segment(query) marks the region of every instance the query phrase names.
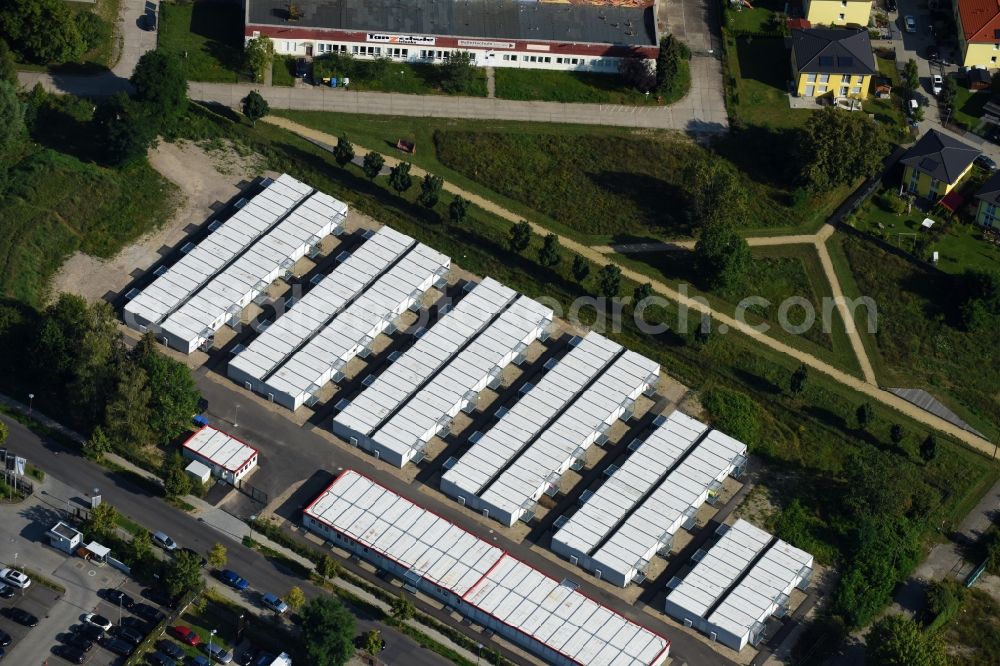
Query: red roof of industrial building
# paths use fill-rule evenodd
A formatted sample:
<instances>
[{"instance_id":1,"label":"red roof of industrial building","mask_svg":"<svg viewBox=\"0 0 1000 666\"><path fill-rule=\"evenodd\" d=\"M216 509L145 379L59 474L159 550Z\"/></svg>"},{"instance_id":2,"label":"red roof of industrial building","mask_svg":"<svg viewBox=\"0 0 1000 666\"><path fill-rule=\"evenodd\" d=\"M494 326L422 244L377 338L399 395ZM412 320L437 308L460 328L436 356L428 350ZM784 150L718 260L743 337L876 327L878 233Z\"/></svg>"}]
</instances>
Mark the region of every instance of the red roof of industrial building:
<instances>
[{"instance_id":1,"label":"red roof of industrial building","mask_svg":"<svg viewBox=\"0 0 1000 666\"><path fill-rule=\"evenodd\" d=\"M962 31L967 42L986 42L991 43L1000 41L997 36L997 32L1000 28L1000 0L958 0L959 14Z\"/></svg>"}]
</instances>

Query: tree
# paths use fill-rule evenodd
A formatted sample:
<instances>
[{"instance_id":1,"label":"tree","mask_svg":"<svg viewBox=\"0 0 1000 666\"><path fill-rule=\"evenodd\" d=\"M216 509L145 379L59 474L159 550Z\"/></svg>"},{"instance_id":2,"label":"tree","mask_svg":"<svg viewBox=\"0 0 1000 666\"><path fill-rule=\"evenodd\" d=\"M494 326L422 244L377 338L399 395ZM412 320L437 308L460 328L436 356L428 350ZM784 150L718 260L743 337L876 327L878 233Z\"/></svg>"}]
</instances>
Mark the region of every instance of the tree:
<instances>
[{"instance_id":1,"label":"tree","mask_svg":"<svg viewBox=\"0 0 1000 666\"><path fill-rule=\"evenodd\" d=\"M172 598L177 598L197 589L202 585L201 557L195 553L183 550L176 553L167 567L163 581L167 594Z\"/></svg>"},{"instance_id":2,"label":"tree","mask_svg":"<svg viewBox=\"0 0 1000 666\"><path fill-rule=\"evenodd\" d=\"M190 369L184 364L171 358L160 352L151 333L147 333L136 347L134 353L135 362L147 375L151 395L149 403L150 411L149 424L156 442L164 446L188 430L192 415L196 413L201 396Z\"/></svg>"},{"instance_id":3,"label":"tree","mask_svg":"<svg viewBox=\"0 0 1000 666\"><path fill-rule=\"evenodd\" d=\"M791 376L789 387L791 395L800 395L804 389L808 376L808 367L803 363L796 370Z\"/></svg>"},{"instance_id":4,"label":"tree","mask_svg":"<svg viewBox=\"0 0 1000 666\"><path fill-rule=\"evenodd\" d=\"M258 91L251 91L244 100L243 109L244 113L251 122L254 127L256 121L266 116L270 110L269 104Z\"/></svg>"},{"instance_id":5,"label":"tree","mask_svg":"<svg viewBox=\"0 0 1000 666\"><path fill-rule=\"evenodd\" d=\"M299 660L314 666L342 666L354 655L353 638L355 631L355 619L337 598L322 595L307 602L300 613L302 630L301 635Z\"/></svg>"},{"instance_id":6,"label":"tree","mask_svg":"<svg viewBox=\"0 0 1000 666\"><path fill-rule=\"evenodd\" d=\"M155 138L156 126L147 115L144 107L136 103L123 93L118 93L99 104L91 121L98 144L102 147L104 160L113 165L122 165L143 157Z\"/></svg>"},{"instance_id":7,"label":"tree","mask_svg":"<svg viewBox=\"0 0 1000 666\"><path fill-rule=\"evenodd\" d=\"M157 49L144 53L140 58L130 79L136 90L135 100L146 107L148 119L158 121L157 128L171 128L187 108L187 80L183 65L178 54Z\"/></svg>"},{"instance_id":8,"label":"tree","mask_svg":"<svg viewBox=\"0 0 1000 666\"><path fill-rule=\"evenodd\" d=\"M226 566L228 559L227 550L225 546L220 543L215 543L210 550L208 556L208 564L215 569L221 569Z\"/></svg>"},{"instance_id":9,"label":"tree","mask_svg":"<svg viewBox=\"0 0 1000 666\"><path fill-rule=\"evenodd\" d=\"M920 451L921 458L928 463L934 460L937 455L937 442L936 437L932 434L928 434L928 435L921 444Z\"/></svg>"},{"instance_id":10,"label":"tree","mask_svg":"<svg viewBox=\"0 0 1000 666\"><path fill-rule=\"evenodd\" d=\"M887 155L891 145L883 125L871 121L866 114L859 114L830 107L826 107L810 117L798 135L796 150L801 167L802 184L813 191L826 191L843 184L850 184L860 178L872 176L881 169L883 158Z\"/></svg>"},{"instance_id":11,"label":"tree","mask_svg":"<svg viewBox=\"0 0 1000 666\"><path fill-rule=\"evenodd\" d=\"M0 421L0 446L2 446L7 439L9 434L9 430L6 424L2 421Z\"/></svg>"},{"instance_id":12,"label":"tree","mask_svg":"<svg viewBox=\"0 0 1000 666\"><path fill-rule=\"evenodd\" d=\"M15 86L4 80L0 80L0 161L6 155L10 155L17 147L21 145L26 136L25 113L25 105L17 96Z\"/></svg>"},{"instance_id":13,"label":"tree","mask_svg":"<svg viewBox=\"0 0 1000 666\"><path fill-rule=\"evenodd\" d=\"M588 276L590 272L590 263L580 255L575 255L574 258L571 271L578 283L582 283Z\"/></svg>"},{"instance_id":14,"label":"tree","mask_svg":"<svg viewBox=\"0 0 1000 666\"><path fill-rule=\"evenodd\" d=\"M152 553L152 543L150 533L146 530L140 528L132 538L129 543L128 552L131 557L133 562L139 562L149 557Z\"/></svg>"},{"instance_id":15,"label":"tree","mask_svg":"<svg viewBox=\"0 0 1000 666\"><path fill-rule=\"evenodd\" d=\"M293 586L287 593L284 598L285 603L294 611L297 611L305 604L306 600L303 592L301 588L297 586Z\"/></svg>"},{"instance_id":16,"label":"tree","mask_svg":"<svg viewBox=\"0 0 1000 666\"><path fill-rule=\"evenodd\" d=\"M0 81L5 81L16 87L18 83L17 66L13 55L6 41L0 38Z\"/></svg>"},{"instance_id":17,"label":"tree","mask_svg":"<svg viewBox=\"0 0 1000 666\"><path fill-rule=\"evenodd\" d=\"M606 264L598 273L598 287L600 294L609 299L617 296L620 292L622 271L616 264Z\"/></svg>"},{"instance_id":18,"label":"tree","mask_svg":"<svg viewBox=\"0 0 1000 666\"><path fill-rule=\"evenodd\" d=\"M939 102L942 107L947 108L952 106L957 95L958 87L955 77L951 76L945 76L943 80L942 89L941 93L939 95Z\"/></svg>"},{"instance_id":19,"label":"tree","mask_svg":"<svg viewBox=\"0 0 1000 666\"><path fill-rule=\"evenodd\" d=\"M451 223L456 226L462 226L466 220L468 212L469 201L460 196L456 195L449 204L449 219Z\"/></svg>"},{"instance_id":20,"label":"tree","mask_svg":"<svg viewBox=\"0 0 1000 666\"><path fill-rule=\"evenodd\" d=\"M84 51L89 51L96 48L111 38L111 26L104 19L94 12L88 11L83 11L76 14L76 23L79 34L84 47Z\"/></svg>"},{"instance_id":21,"label":"tree","mask_svg":"<svg viewBox=\"0 0 1000 666\"><path fill-rule=\"evenodd\" d=\"M475 76L472 55L466 52L453 52L444 64L440 65L440 86L446 92L450 93L467 92Z\"/></svg>"},{"instance_id":22,"label":"tree","mask_svg":"<svg viewBox=\"0 0 1000 666\"><path fill-rule=\"evenodd\" d=\"M786 507L780 513L775 526L777 536L796 547L803 549L810 549L815 543L810 533L810 525L813 521L809 513L797 497Z\"/></svg>"},{"instance_id":23,"label":"tree","mask_svg":"<svg viewBox=\"0 0 1000 666\"><path fill-rule=\"evenodd\" d=\"M336 578L340 572L340 565L328 555L323 553L317 565L317 572L324 578L329 579Z\"/></svg>"},{"instance_id":24,"label":"tree","mask_svg":"<svg viewBox=\"0 0 1000 666\"><path fill-rule=\"evenodd\" d=\"M513 224L509 232L508 243L511 250L515 252L520 253L529 246L531 240L532 232L530 224L523 220Z\"/></svg>"},{"instance_id":25,"label":"tree","mask_svg":"<svg viewBox=\"0 0 1000 666\"><path fill-rule=\"evenodd\" d=\"M647 282L636 286L633 292L633 296L635 304L638 304L653 295L653 289L651 283Z\"/></svg>"},{"instance_id":26,"label":"tree","mask_svg":"<svg viewBox=\"0 0 1000 666\"><path fill-rule=\"evenodd\" d=\"M671 34L661 37L656 64L656 72L655 76L657 92L669 97L679 91L683 77L681 76L682 62L690 50Z\"/></svg>"},{"instance_id":27,"label":"tree","mask_svg":"<svg viewBox=\"0 0 1000 666\"><path fill-rule=\"evenodd\" d=\"M383 640L379 631L374 629L365 633L364 640L365 651L374 658L381 652Z\"/></svg>"},{"instance_id":28,"label":"tree","mask_svg":"<svg viewBox=\"0 0 1000 666\"><path fill-rule=\"evenodd\" d=\"M355 157L355 150L346 133L342 133L339 137L336 145L333 151L334 158L339 166L344 167L352 161Z\"/></svg>"},{"instance_id":29,"label":"tree","mask_svg":"<svg viewBox=\"0 0 1000 666\"><path fill-rule=\"evenodd\" d=\"M4 0L0 5L0 34L12 48L28 60L37 64L55 64L79 60L84 52L84 46L73 14L63 0Z\"/></svg>"},{"instance_id":30,"label":"tree","mask_svg":"<svg viewBox=\"0 0 1000 666\"><path fill-rule=\"evenodd\" d=\"M690 214L696 224L702 227L721 222L728 222L738 227L746 223L750 204L750 196L745 184L745 179L733 168L721 160L705 158L692 161L684 170L684 181L691 200Z\"/></svg>"},{"instance_id":31,"label":"tree","mask_svg":"<svg viewBox=\"0 0 1000 666\"><path fill-rule=\"evenodd\" d=\"M542 266L549 267L554 267L559 264L561 257L559 253L559 246L558 237L554 234L548 234L543 239L543 244L539 251L539 262Z\"/></svg>"},{"instance_id":32,"label":"tree","mask_svg":"<svg viewBox=\"0 0 1000 666\"><path fill-rule=\"evenodd\" d=\"M417 199L418 203L427 208L432 209L437 205L443 185L443 180L440 176L436 176L428 173L424 177L421 184L421 191Z\"/></svg>"},{"instance_id":33,"label":"tree","mask_svg":"<svg viewBox=\"0 0 1000 666\"><path fill-rule=\"evenodd\" d=\"M957 306L960 324L965 331L976 332L991 330L1000 320L1000 272L992 272L970 269L955 279L954 290L957 294Z\"/></svg>"},{"instance_id":34,"label":"tree","mask_svg":"<svg viewBox=\"0 0 1000 666\"><path fill-rule=\"evenodd\" d=\"M415 607L410 599L400 593L397 597L392 600L390 610L393 617L400 621L406 621L412 618L415 613Z\"/></svg>"},{"instance_id":35,"label":"tree","mask_svg":"<svg viewBox=\"0 0 1000 666\"><path fill-rule=\"evenodd\" d=\"M894 613L883 617L873 624L866 637L867 652L865 662L873 666L944 666L948 663L941 645L933 634L923 632L915 621L901 614Z\"/></svg>"},{"instance_id":36,"label":"tree","mask_svg":"<svg viewBox=\"0 0 1000 666\"><path fill-rule=\"evenodd\" d=\"M898 447L902 442L904 438L905 434L903 427L899 424L893 424L890 429L890 439L893 444Z\"/></svg>"},{"instance_id":37,"label":"tree","mask_svg":"<svg viewBox=\"0 0 1000 666\"><path fill-rule=\"evenodd\" d=\"M411 167L411 163L400 163L390 169L389 180L390 185L400 196L412 186L412 178L410 174Z\"/></svg>"},{"instance_id":38,"label":"tree","mask_svg":"<svg viewBox=\"0 0 1000 666\"><path fill-rule=\"evenodd\" d=\"M92 509L90 511L86 524L87 529L99 540L109 540L117 531L120 514L114 506L106 502L102 502Z\"/></svg>"},{"instance_id":39,"label":"tree","mask_svg":"<svg viewBox=\"0 0 1000 666\"><path fill-rule=\"evenodd\" d=\"M749 246L745 239L741 237L729 223L718 221L703 227L694 250L694 258L696 269L708 288L717 289L735 286L741 282L752 262Z\"/></svg>"},{"instance_id":40,"label":"tree","mask_svg":"<svg viewBox=\"0 0 1000 666\"><path fill-rule=\"evenodd\" d=\"M364 156L362 168L365 175L371 180L379 176L384 165L385 161L383 156L376 152L369 152Z\"/></svg>"},{"instance_id":41,"label":"tree","mask_svg":"<svg viewBox=\"0 0 1000 666\"><path fill-rule=\"evenodd\" d=\"M872 422L874 418L874 412L870 403L865 402L858 406L855 413L856 419L859 429L866 430Z\"/></svg>"},{"instance_id":42,"label":"tree","mask_svg":"<svg viewBox=\"0 0 1000 666\"><path fill-rule=\"evenodd\" d=\"M919 87L919 73L917 63L915 59L911 58L904 65L902 76L902 82L905 88L911 92L916 91Z\"/></svg>"},{"instance_id":43,"label":"tree","mask_svg":"<svg viewBox=\"0 0 1000 666\"><path fill-rule=\"evenodd\" d=\"M711 416L715 427L726 434L743 442L752 448L760 444L763 414L758 404L747 394L720 387L716 387L706 391L702 398L702 403Z\"/></svg>"},{"instance_id":44,"label":"tree","mask_svg":"<svg viewBox=\"0 0 1000 666\"><path fill-rule=\"evenodd\" d=\"M175 498L184 496L190 493L192 488L191 479L185 469L184 459L180 454L175 452L165 458L162 472L165 494L170 498Z\"/></svg>"},{"instance_id":45,"label":"tree","mask_svg":"<svg viewBox=\"0 0 1000 666\"><path fill-rule=\"evenodd\" d=\"M273 43L269 37L261 35L247 41L244 48L244 62L247 70L253 74L255 81L259 82L263 80L265 73L271 66L274 58L274 50Z\"/></svg>"}]
</instances>

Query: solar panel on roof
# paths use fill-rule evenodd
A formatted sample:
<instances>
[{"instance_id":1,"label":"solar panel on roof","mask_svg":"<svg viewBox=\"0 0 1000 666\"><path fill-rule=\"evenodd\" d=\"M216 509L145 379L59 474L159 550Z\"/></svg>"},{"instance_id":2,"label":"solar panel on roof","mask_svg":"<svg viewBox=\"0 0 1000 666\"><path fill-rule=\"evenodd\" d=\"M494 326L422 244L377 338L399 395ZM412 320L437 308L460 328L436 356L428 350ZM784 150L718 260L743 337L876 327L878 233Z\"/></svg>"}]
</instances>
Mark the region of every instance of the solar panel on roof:
<instances>
[{"instance_id":1,"label":"solar panel on roof","mask_svg":"<svg viewBox=\"0 0 1000 666\"><path fill-rule=\"evenodd\" d=\"M920 163L919 167L924 171L931 172L935 170L940 165L937 161L929 157L925 157Z\"/></svg>"},{"instance_id":2,"label":"solar panel on roof","mask_svg":"<svg viewBox=\"0 0 1000 666\"><path fill-rule=\"evenodd\" d=\"M819 56L818 60L819 66L834 66L834 58L831 56Z\"/></svg>"},{"instance_id":3,"label":"solar panel on roof","mask_svg":"<svg viewBox=\"0 0 1000 666\"><path fill-rule=\"evenodd\" d=\"M853 67L854 61L853 57L847 56L837 56L837 63L838 67L845 68Z\"/></svg>"}]
</instances>

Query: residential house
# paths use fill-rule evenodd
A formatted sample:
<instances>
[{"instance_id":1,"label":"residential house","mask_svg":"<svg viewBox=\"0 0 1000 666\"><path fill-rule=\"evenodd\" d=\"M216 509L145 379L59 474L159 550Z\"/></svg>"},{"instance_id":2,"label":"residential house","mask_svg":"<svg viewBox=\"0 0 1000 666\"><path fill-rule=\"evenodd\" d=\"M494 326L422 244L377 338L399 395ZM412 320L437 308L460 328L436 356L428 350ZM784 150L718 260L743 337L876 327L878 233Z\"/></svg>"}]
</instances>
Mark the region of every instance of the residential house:
<instances>
[{"instance_id":1,"label":"residential house","mask_svg":"<svg viewBox=\"0 0 1000 666\"><path fill-rule=\"evenodd\" d=\"M912 147L906 153L900 161L904 165L903 186L907 191L926 198L937 199L949 193L971 169L975 158L980 155L980 151L936 130L930 130Z\"/></svg>"},{"instance_id":2,"label":"residential house","mask_svg":"<svg viewBox=\"0 0 1000 666\"><path fill-rule=\"evenodd\" d=\"M836 98L852 98L863 99L867 97L872 76L878 74L867 30L850 29L812 28L803 30L793 30L791 39L792 45L791 63L796 95L802 97L819 97L830 93Z\"/></svg>"},{"instance_id":3,"label":"residential house","mask_svg":"<svg viewBox=\"0 0 1000 666\"><path fill-rule=\"evenodd\" d=\"M955 14L961 58L961 64L967 67L985 67L994 69L1000 66L1000 0L957 0L955 4Z\"/></svg>"},{"instance_id":4,"label":"residential house","mask_svg":"<svg viewBox=\"0 0 1000 666\"><path fill-rule=\"evenodd\" d=\"M995 172L982 186L976 194L976 198L979 202L975 219L977 224L983 227L1000 229L1000 172Z\"/></svg>"},{"instance_id":5,"label":"residential house","mask_svg":"<svg viewBox=\"0 0 1000 666\"><path fill-rule=\"evenodd\" d=\"M868 26L872 4L872 0L804 0L803 7L805 18L815 25L819 24L826 25L845 26L849 25Z\"/></svg>"}]
</instances>

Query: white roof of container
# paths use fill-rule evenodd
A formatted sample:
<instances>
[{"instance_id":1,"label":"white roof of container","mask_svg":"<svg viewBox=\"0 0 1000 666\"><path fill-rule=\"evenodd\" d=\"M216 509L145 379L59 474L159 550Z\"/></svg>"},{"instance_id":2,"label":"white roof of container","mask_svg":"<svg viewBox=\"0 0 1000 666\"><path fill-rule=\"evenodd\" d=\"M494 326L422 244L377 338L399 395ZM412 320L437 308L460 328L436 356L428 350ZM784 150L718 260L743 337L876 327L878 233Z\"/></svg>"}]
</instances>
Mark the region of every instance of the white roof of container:
<instances>
[{"instance_id":1,"label":"white roof of container","mask_svg":"<svg viewBox=\"0 0 1000 666\"><path fill-rule=\"evenodd\" d=\"M524 448L623 350L621 346L592 331L572 349L550 370L475 444L469 449L453 467L444 474L444 478L476 496L484 486L521 453Z\"/></svg>"},{"instance_id":2,"label":"white roof of container","mask_svg":"<svg viewBox=\"0 0 1000 666\"><path fill-rule=\"evenodd\" d=\"M314 190L285 173L269 184L231 217L143 290L140 294L126 304L125 309L154 324L159 324L185 301L190 295L221 270Z\"/></svg>"},{"instance_id":3,"label":"white roof of container","mask_svg":"<svg viewBox=\"0 0 1000 666\"><path fill-rule=\"evenodd\" d=\"M703 618L709 610L741 575L746 568L773 539L772 535L739 518L704 556L675 588L668 595L668 600L695 616Z\"/></svg>"},{"instance_id":4,"label":"white roof of container","mask_svg":"<svg viewBox=\"0 0 1000 666\"><path fill-rule=\"evenodd\" d=\"M630 510L662 479L664 474L695 444L708 427L694 419L675 410L626 460L556 533L553 538L582 553L591 554L606 536L619 526ZM668 525L673 521L663 520L662 525Z\"/></svg>"},{"instance_id":5,"label":"white roof of container","mask_svg":"<svg viewBox=\"0 0 1000 666\"><path fill-rule=\"evenodd\" d=\"M561 584L512 557L500 549L407 500L353 470L347 470L306 509L305 513L426 579L462 597L463 601L577 662L589 666L645 666L654 662L668 649L670 642L583 595L572 587Z\"/></svg>"},{"instance_id":6,"label":"white roof of container","mask_svg":"<svg viewBox=\"0 0 1000 666\"><path fill-rule=\"evenodd\" d=\"M254 448L228 434L208 426L204 426L187 440L183 446L202 457L223 468L230 471L235 471L251 460L259 452Z\"/></svg>"},{"instance_id":7,"label":"white roof of container","mask_svg":"<svg viewBox=\"0 0 1000 666\"><path fill-rule=\"evenodd\" d=\"M493 369L503 366L525 340L531 339L552 319L553 311L525 296L521 296L481 333L376 432L372 438L382 446L401 454L411 451L422 436L449 414L468 392L475 390Z\"/></svg>"},{"instance_id":8,"label":"white roof of container","mask_svg":"<svg viewBox=\"0 0 1000 666\"><path fill-rule=\"evenodd\" d=\"M351 354L379 324L390 322L405 310L414 292L419 291L421 296L435 277L443 275L450 265L450 258L422 244L417 244L413 249L373 284L270 376L268 386L293 396L302 394L315 384L326 383L322 379L335 363L350 360Z\"/></svg>"},{"instance_id":9,"label":"white roof of container","mask_svg":"<svg viewBox=\"0 0 1000 666\"><path fill-rule=\"evenodd\" d=\"M486 278L472 289L454 308L444 316L342 411L334 418L338 423L356 432L369 436L404 402L458 352L468 341L492 321L517 295L515 291L490 278Z\"/></svg>"},{"instance_id":10,"label":"white roof of container","mask_svg":"<svg viewBox=\"0 0 1000 666\"><path fill-rule=\"evenodd\" d=\"M347 213L347 205L323 193L317 192L303 202L241 256L212 279L187 302L165 320L162 328L183 340L197 340L206 329L216 330L215 324L233 305L245 306L248 295L257 291L256 286L263 281L268 285L285 260L300 258L311 239L325 237L335 225L343 222Z\"/></svg>"},{"instance_id":11,"label":"white roof of container","mask_svg":"<svg viewBox=\"0 0 1000 666\"><path fill-rule=\"evenodd\" d=\"M738 636L747 634L756 623L765 621L773 612L781 595L786 594L800 581L803 569L812 567L813 559L811 555L779 539L765 554L754 567L707 619L709 623L724 629Z\"/></svg>"},{"instance_id":12,"label":"white roof of container","mask_svg":"<svg viewBox=\"0 0 1000 666\"><path fill-rule=\"evenodd\" d=\"M634 511L594 555L594 560L626 574L659 545L666 530L673 534L683 520L684 512L693 506L697 506L715 481L720 481L732 471L736 458L746 454L746 445L716 430L712 430ZM684 417L687 421L705 427L688 417ZM659 428L654 437L664 428Z\"/></svg>"},{"instance_id":13,"label":"white roof of container","mask_svg":"<svg viewBox=\"0 0 1000 666\"><path fill-rule=\"evenodd\" d=\"M413 570L421 576L459 596L465 594L503 555L503 550L480 539L442 518L412 503L353 470L346 470L306 509L305 513L398 563L402 567Z\"/></svg>"},{"instance_id":14,"label":"white roof of container","mask_svg":"<svg viewBox=\"0 0 1000 666\"><path fill-rule=\"evenodd\" d=\"M359 247L333 271L319 282L288 311L255 339L229 364L262 381L281 364L291 353L319 331L340 311L366 289L395 262L414 245L413 239L386 226Z\"/></svg>"},{"instance_id":15,"label":"white roof of container","mask_svg":"<svg viewBox=\"0 0 1000 666\"><path fill-rule=\"evenodd\" d=\"M618 411L625 402L638 396L659 373L659 364L631 351L626 350L548 427L516 461L479 494L484 502L514 513L546 483L548 476L562 466L578 447L587 447L594 440L601 427L612 422L619 415Z\"/></svg>"},{"instance_id":16,"label":"white roof of container","mask_svg":"<svg viewBox=\"0 0 1000 666\"><path fill-rule=\"evenodd\" d=\"M464 601L551 648L576 663L592 666L645 666L656 661L669 647L669 641L588 598L573 587L558 582L506 553L496 566L464 596Z\"/></svg>"}]
</instances>

